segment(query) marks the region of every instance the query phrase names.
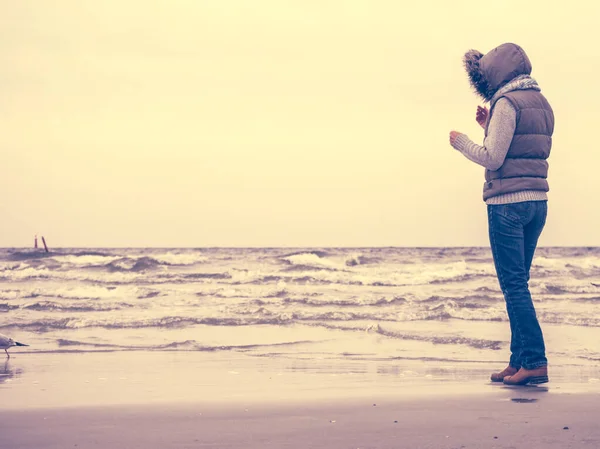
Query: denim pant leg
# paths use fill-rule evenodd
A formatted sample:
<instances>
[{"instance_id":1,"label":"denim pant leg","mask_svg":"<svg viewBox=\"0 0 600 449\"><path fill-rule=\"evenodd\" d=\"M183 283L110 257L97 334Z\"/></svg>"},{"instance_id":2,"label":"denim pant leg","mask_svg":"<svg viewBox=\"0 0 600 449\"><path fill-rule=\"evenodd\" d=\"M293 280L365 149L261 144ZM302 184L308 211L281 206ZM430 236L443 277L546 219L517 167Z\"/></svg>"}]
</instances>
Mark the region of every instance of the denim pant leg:
<instances>
[{"instance_id":1,"label":"denim pant leg","mask_svg":"<svg viewBox=\"0 0 600 449\"><path fill-rule=\"evenodd\" d=\"M531 369L547 364L543 336L538 322L528 286L529 269L537 241L545 223L546 202L531 202L488 206L489 233L491 246L499 282L506 301L511 330L511 366Z\"/></svg>"},{"instance_id":2,"label":"denim pant leg","mask_svg":"<svg viewBox=\"0 0 600 449\"><path fill-rule=\"evenodd\" d=\"M537 246L538 240L545 225L547 214L547 201L536 201L534 213L532 219L524 228L525 264L528 282L530 278L529 274L532 262Z\"/></svg>"},{"instance_id":3,"label":"denim pant leg","mask_svg":"<svg viewBox=\"0 0 600 449\"><path fill-rule=\"evenodd\" d=\"M506 301L507 315L508 313L511 334L510 347L510 354L509 366L519 369L521 366L520 356L521 354L521 339L518 333L518 329L515 328L516 319L513 315L514 313L512 304ZM500 262L498 258L494 243L495 237L494 233L497 226L494 226L493 221L492 214L494 206L488 206L488 216L489 238L491 246L493 259L501 289L504 291L500 277L500 268L499 266Z\"/></svg>"},{"instance_id":4,"label":"denim pant leg","mask_svg":"<svg viewBox=\"0 0 600 449\"><path fill-rule=\"evenodd\" d=\"M534 255L536 250L539 237L545 225L547 213L547 201L537 201L535 203L537 210L534 214L533 219L524 228L524 245L525 265L527 282L530 280L530 270ZM520 362L516 362L519 366L512 365L512 355L510 366L520 367ZM513 348L513 343L511 340L511 354L514 353ZM511 324L511 335L512 333L512 326Z\"/></svg>"}]
</instances>

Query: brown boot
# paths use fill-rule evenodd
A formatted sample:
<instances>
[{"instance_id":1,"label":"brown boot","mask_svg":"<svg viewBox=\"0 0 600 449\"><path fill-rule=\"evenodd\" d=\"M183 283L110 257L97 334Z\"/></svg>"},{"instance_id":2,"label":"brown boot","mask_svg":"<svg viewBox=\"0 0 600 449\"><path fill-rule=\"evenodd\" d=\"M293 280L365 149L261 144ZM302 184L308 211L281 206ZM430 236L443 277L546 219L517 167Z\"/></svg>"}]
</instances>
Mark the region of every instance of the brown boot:
<instances>
[{"instance_id":1,"label":"brown boot","mask_svg":"<svg viewBox=\"0 0 600 449\"><path fill-rule=\"evenodd\" d=\"M532 384L530 385L546 383L548 382L548 373L547 366L544 366L529 370L522 368L515 374L511 376L507 376L503 381L505 385L523 385Z\"/></svg>"},{"instance_id":2,"label":"brown boot","mask_svg":"<svg viewBox=\"0 0 600 449\"><path fill-rule=\"evenodd\" d=\"M493 373L491 376L491 381L494 382L503 382L504 378L504 377L509 376L515 375L518 371L518 369L513 367L509 365L502 371L497 373Z\"/></svg>"}]
</instances>

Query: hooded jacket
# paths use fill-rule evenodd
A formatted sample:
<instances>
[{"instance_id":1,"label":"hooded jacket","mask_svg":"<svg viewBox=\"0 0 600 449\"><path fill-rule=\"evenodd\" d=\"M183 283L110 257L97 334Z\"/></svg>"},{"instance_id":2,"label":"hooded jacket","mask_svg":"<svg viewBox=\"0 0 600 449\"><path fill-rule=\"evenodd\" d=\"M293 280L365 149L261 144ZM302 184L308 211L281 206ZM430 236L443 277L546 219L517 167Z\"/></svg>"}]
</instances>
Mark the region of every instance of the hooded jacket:
<instances>
[{"instance_id":1,"label":"hooded jacket","mask_svg":"<svg viewBox=\"0 0 600 449\"><path fill-rule=\"evenodd\" d=\"M471 50L465 54L464 62L471 84L475 90L486 102L490 102L490 119L493 114L496 102L501 98L507 99L516 110L516 125L514 135L503 164L498 170L485 170L484 201L496 196L523 191L539 191L546 192L550 189L547 181L548 169L547 160L550 154L554 124L553 110L535 82L527 83L532 69L531 62L521 47L513 43L503 44L484 55L476 50ZM519 88L510 89L513 85Z\"/></svg>"}]
</instances>

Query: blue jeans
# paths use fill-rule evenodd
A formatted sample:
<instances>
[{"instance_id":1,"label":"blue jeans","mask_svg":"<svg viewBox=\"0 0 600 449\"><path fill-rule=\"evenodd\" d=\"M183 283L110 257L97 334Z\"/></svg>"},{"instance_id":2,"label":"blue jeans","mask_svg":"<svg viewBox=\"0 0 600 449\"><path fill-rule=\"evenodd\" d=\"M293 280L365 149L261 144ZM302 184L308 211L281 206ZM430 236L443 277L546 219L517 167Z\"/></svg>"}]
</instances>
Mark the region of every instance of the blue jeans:
<instances>
[{"instance_id":1,"label":"blue jeans","mask_svg":"<svg viewBox=\"0 0 600 449\"><path fill-rule=\"evenodd\" d=\"M539 237L544 227L547 214L547 201L528 201L524 202L499 205L488 205L488 219L490 243L500 287L504 295L511 329L510 367L532 369L547 365L543 335L536 314L528 285L530 268Z\"/></svg>"}]
</instances>

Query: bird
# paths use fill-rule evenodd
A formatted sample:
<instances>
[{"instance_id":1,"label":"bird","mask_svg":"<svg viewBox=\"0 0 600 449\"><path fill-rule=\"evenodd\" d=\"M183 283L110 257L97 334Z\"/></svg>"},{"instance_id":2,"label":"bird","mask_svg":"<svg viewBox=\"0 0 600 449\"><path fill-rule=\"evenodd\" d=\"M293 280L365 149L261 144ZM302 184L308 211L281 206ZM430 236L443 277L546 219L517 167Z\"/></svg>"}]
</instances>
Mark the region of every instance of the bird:
<instances>
[{"instance_id":1,"label":"bird","mask_svg":"<svg viewBox=\"0 0 600 449\"><path fill-rule=\"evenodd\" d=\"M0 334L0 349L4 349L7 355L7 358L11 358L7 350L9 348L15 346L29 346L29 345L14 341L13 339L9 337L2 334Z\"/></svg>"}]
</instances>

